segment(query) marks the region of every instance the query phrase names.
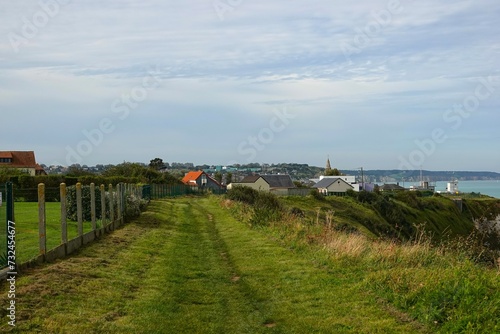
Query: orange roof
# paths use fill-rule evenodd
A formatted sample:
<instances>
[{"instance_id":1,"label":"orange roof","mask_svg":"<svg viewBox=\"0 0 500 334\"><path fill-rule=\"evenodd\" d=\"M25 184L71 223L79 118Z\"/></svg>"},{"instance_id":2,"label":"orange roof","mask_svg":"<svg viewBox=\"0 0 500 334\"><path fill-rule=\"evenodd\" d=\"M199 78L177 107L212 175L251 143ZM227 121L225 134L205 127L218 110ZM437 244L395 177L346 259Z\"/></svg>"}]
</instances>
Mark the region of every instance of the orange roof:
<instances>
[{"instance_id":1,"label":"orange roof","mask_svg":"<svg viewBox=\"0 0 500 334\"><path fill-rule=\"evenodd\" d=\"M0 158L12 158L12 153L10 152L2 152L4 151L0 152Z\"/></svg>"},{"instance_id":2,"label":"orange roof","mask_svg":"<svg viewBox=\"0 0 500 334\"><path fill-rule=\"evenodd\" d=\"M12 163L2 163L3 165L7 165L8 167L17 168L36 168L37 164L35 159L35 155L33 151L0 151L0 158L8 158L12 159Z\"/></svg>"},{"instance_id":3,"label":"orange roof","mask_svg":"<svg viewBox=\"0 0 500 334\"><path fill-rule=\"evenodd\" d=\"M194 185L192 184L196 185L196 180L205 172L201 171L198 171L194 172L188 172L184 177L182 180L183 184Z\"/></svg>"}]
</instances>

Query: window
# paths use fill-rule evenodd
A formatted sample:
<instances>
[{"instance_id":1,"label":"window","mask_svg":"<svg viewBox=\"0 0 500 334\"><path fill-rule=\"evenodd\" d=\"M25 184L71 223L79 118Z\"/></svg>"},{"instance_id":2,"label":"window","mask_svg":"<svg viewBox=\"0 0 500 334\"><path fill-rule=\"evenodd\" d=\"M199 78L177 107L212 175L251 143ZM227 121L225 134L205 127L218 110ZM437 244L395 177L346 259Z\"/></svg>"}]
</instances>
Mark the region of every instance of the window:
<instances>
[{"instance_id":1,"label":"window","mask_svg":"<svg viewBox=\"0 0 500 334\"><path fill-rule=\"evenodd\" d=\"M0 163L12 163L12 158L0 158Z\"/></svg>"}]
</instances>

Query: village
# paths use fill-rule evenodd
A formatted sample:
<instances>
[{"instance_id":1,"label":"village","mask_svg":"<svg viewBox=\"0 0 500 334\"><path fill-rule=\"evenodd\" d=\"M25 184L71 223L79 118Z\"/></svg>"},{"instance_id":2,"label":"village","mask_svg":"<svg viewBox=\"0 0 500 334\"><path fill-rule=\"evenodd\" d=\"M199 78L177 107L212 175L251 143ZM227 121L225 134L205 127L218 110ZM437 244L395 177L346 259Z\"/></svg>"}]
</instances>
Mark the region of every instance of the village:
<instances>
[{"instance_id":1,"label":"village","mask_svg":"<svg viewBox=\"0 0 500 334\"><path fill-rule=\"evenodd\" d=\"M175 175L182 183L191 187L195 190L214 190L218 192L238 186L244 186L282 196L307 196L313 189L324 196L345 196L348 191L369 191L391 192L406 191L420 191L433 193L437 191L435 185L422 175L420 170L419 185L403 186L404 180L400 182L390 177L381 178L384 182L380 183L374 182L373 176L365 175L362 167L357 171L357 175L347 175L332 167L329 157L323 170L317 167L311 167L305 164L291 164L292 170L283 166L278 166L266 164L252 164L244 166L211 166L207 165L197 166L192 163L163 163L161 158L151 160L150 166L161 172ZM49 167L37 163L34 151L0 151L0 167L6 175L10 170L32 176L41 175L53 175L70 174L76 170L84 174L99 174L111 165L98 165L94 167L82 166L74 166L70 167L54 166ZM459 194L459 181L455 179L447 183L446 193L453 194ZM299 174L300 168L307 168L308 173ZM149 165L143 164L144 168Z\"/></svg>"}]
</instances>

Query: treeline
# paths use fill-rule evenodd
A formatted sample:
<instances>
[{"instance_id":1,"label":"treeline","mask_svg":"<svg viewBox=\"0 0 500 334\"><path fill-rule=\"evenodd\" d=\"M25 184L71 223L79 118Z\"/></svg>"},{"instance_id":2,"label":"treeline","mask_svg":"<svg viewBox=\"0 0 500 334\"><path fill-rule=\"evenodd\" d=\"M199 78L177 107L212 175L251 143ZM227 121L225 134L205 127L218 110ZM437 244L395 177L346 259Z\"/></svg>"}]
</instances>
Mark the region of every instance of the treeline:
<instances>
[{"instance_id":1,"label":"treeline","mask_svg":"<svg viewBox=\"0 0 500 334\"><path fill-rule=\"evenodd\" d=\"M59 187L61 183L65 183L69 187L81 182L84 186L93 183L97 186L104 185L115 185L120 183L137 184L168 184L170 185L181 184L180 180L168 173L161 172L152 168L135 163L124 163L111 167L102 174L86 173L81 170L73 170L70 173L62 175L41 175L33 176L17 172L15 173L4 171L0 174L0 184L8 182L12 182L14 187L14 196L16 201L36 201L38 196L37 191L38 184L43 183L46 188L46 197L47 201L59 201Z\"/></svg>"}]
</instances>

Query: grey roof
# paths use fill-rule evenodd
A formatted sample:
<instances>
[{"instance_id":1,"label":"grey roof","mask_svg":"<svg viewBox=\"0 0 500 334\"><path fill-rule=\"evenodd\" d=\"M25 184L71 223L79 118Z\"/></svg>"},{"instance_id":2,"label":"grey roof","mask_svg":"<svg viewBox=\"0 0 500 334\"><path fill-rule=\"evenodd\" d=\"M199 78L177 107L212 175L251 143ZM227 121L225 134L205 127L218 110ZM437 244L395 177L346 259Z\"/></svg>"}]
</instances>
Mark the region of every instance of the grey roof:
<instances>
[{"instance_id":1,"label":"grey roof","mask_svg":"<svg viewBox=\"0 0 500 334\"><path fill-rule=\"evenodd\" d=\"M405 190L405 188L400 186L396 184L384 184L384 185L379 187L380 190L385 191L403 190Z\"/></svg>"},{"instance_id":2,"label":"grey roof","mask_svg":"<svg viewBox=\"0 0 500 334\"><path fill-rule=\"evenodd\" d=\"M291 178L289 175L261 175L262 178L268 183L271 188L296 188L296 187Z\"/></svg>"},{"instance_id":3,"label":"grey roof","mask_svg":"<svg viewBox=\"0 0 500 334\"><path fill-rule=\"evenodd\" d=\"M353 188L354 188L353 186L343 180L339 178L324 178L314 185L313 188L327 188L337 181L341 181L346 184L347 184Z\"/></svg>"},{"instance_id":4,"label":"grey roof","mask_svg":"<svg viewBox=\"0 0 500 334\"><path fill-rule=\"evenodd\" d=\"M245 177L238 183L255 183L260 177L260 175L249 175Z\"/></svg>"}]
</instances>

